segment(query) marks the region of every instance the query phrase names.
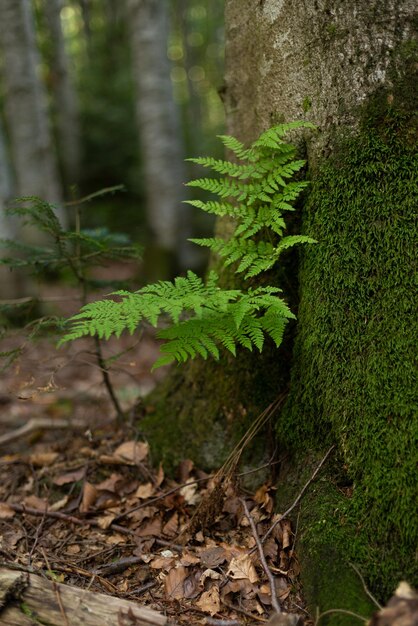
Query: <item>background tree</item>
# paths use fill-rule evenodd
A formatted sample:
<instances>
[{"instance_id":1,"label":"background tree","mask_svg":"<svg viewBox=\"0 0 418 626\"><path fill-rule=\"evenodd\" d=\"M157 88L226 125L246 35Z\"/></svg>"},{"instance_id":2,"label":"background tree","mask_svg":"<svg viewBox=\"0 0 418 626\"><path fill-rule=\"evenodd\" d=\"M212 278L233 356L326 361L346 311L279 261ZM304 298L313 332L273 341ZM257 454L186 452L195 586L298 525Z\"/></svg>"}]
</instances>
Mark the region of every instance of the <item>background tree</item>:
<instances>
[{"instance_id":1,"label":"background tree","mask_svg":"<svg viewBox=\"0 0 418 626\"><path fill-rule=\"evenodd\" d=\"M44 14L47 27L45 37L48 41L48 81L54 97L53 104L57 141L58 152L62 166L63 178L67 187L79 182L81 153L78 97L75 90L73 76L61 22L61 14L64 4L63 0L49 0L43 2L41 8Z\"/></svg>"},{"instance_id":2,"label":"background tree","mask_svg":"<svg viewBox=\"0 0 418 626\"><path fill-rule=\"evenodd\" d=\"M327 480L320 483L302 505L298 531L305 589L312 609L344 608L369 614L373 607L362 591L361 582L347 564L353 560L365 574L378 597L388 596L400 578L418 579L414 554L417 537L415 499L418 485L414 465L417 416L412 396L414 387L413 262L416 173L416 39L413 3L323 2L228 0L226 4L226 81L225 98L229 132L247 143L273 123L305 118L319 126L318 134L306 133L299 150L308 158L311 187L301 208L304 231L320 242L304 252L299 275L300 304L295 289L295 267L292 258L283 267L289 282L288 296L299 317L298 332L293 348L290 335L281 353L268 352L262 357L225 358L221 366L193 363L183 376L176 371L167 384L167 396L156 404L157 414L145 419L140 426L160 441L162 453L172 458L176 435L182 452L186 445L200 461L215 466L225 452L225 444L274 397L291 389L276 425L280 449L289 451L292 460L282 464L279 482L279 507L282 511L306 479L312 462L332 443L337 444L334 460ZM354 617L331 615L331 624L353 624ZM219 232L228 232L228 223L218 223Z\"/></svg>"},{"instance_id":3,"label":"background tree","mask_svg":"<svg viewBox=\"0 0 418 626\"><path fill-rule=\"evenodd\" d=\"M65 222L65 214L61 206L62 197L49 123L45 88L39 77L39 56L36 44L32 6L29 0L6 0L0 4L0 39L4 60L3 67L5 107L13 162L16 178L16 193L21 196L36 195L56 204L60 219Z\"/></svg>"},{"instance_id":4,"label":"background tree","mask_svg":"<svg viewBox=\"0 0 418 626\"><path fill-rule=\"evenodd\" d=\"M148 221L157 247L160 260L167 253L172 256L170 265L182 249L179 243L179 236L187 238L188 230L185 214L190 211L181 204L184 197L183 184L185 180L184 153L180 127L179 114L174 100L170 74L171 67L167 54L167 43L169 30L168 13L168 1L148 0L128 0L128 19L131 29L131 36L134 76L137 92L136 107L143 166ZM180 264L184 265L184 259L179 258Z\"/></svg>"},{"instance_id":5,"label":"background tree","mask_svg":"<svg viewBox=\"0 0 418 626\"><path fill-rule=\"evenodd\" d=\"M15 225L5 211L7 204L13 196L13 187L12 178L2 122L0 118L0 239L13 239L16 231ZM1 297L9 299L14 298L18 295L18 286L8 267L0 266L0 289ZM1 255L1 246L0 248L0 257Z\"/></svg>"}]
</instances>

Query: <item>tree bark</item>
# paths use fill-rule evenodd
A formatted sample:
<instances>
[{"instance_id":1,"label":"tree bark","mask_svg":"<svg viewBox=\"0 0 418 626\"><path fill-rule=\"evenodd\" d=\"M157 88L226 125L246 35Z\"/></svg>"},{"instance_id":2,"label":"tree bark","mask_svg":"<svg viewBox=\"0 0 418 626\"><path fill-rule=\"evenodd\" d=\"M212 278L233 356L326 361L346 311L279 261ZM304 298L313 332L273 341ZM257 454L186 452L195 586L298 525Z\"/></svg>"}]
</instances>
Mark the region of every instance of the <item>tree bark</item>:
<instances>
[{"instance_id":1,"label":"tree bark","mask_svg":"<svg viewBox=\"0 0 418 626\"><path fill-rule=\"evenodd\" d=\"M229 132L247 143L272 124L306 118L318 125L318 133L295 138L308 162L311 186L301 208L303 231L320 242L303 252L299 276L298 334L293 349L264 355L263 359L220 366L195 363L188 370L177 394L171 389L157 410L164 414L163 405L167 408L165 427L172 443L175 430L181 442L193 440L193 427L199 432L199 419L206 423L200 441L209 441L211 430L222 432L221 441L233 426L240 429L244 413L255 415L255 407L265 408L273 386L278 394L290 377L290 394L277 424L280 447L293 452L292 463L282 465L278 491L280 511L290 501L324 447L335 442L338 448L327 480L320 481L303 503L299 526L300 552L305 589L311 607L322 611L339 607L370 615L372 607L348 561L359 564L373 590L383 600L403 576L413 582L418 576L414 554L417 538L416 504L417 476L414 466L417 417L411 393L416 384L413 360L414 348L414 248L416 209L416 141L417 59L415 3L410 0L392 1L292 0L226 0L226 81L225 98ZM355 623L354 618L338 613L329 616L333 625ZM296 276L287 273L287 282L294 285ZM168 414L176 408L173 425ZM149 428L158 430L149 416ZM218 227L221 233L227 226L221 222Z\"/></svg>"},{"instance_id":2,"label":"tree bark","mask_svg":"<svg viewBox=\"0 0 418 626\"><path fill-rule=\"evenodd\" d=\"M0 3L0 40L4 57L3 69L5 88L5 101L6 117L10 138L12 159L16 178L16 193L20 196L37 196L56 205L60 220L65 223L65 215L62 205L62 195L49 125L45 87L39 77L39 56L35 40L34 21L30 0L5 0Z\"/></svg>"},{"instance_id":3,"label":"tree bark","mask_svg":"<svg viewBox=\"0 0 418 626\"><path fill-rule=\"evenodd\" d=\"M9 239L13 240L16 234L16 225L10 216L9 217L5 211L8 201L12 198L13 190L12 178L8 156L6 148L3 126L0 119L0 239ZM18 297L19 293L18 281L16 279L16 274L13 274L7 266L0 266L0 291L2 299L12 299ZM4 252L0 247L0 259Z\"/></svg>"},{"instance_id":4,"label":"tree bark","mask_svg":"<svg viewBox=\"0 0 418 626\"><path fill-rule=\"evenodd\" d=\"M142 158L148 221L156 246L178 260L181 266L187 266L187 244L185 240L188 235L187 217L189 210L181 201L186 197L184 190L185 175L183 146L177 106L174 100L170 75L171 68L167 55L167 42L169 33L167 0L127 0L129 22L131 29L131 42L135 83L137 88L137 117Z\"/></svg>"},{"instance_id":5,"label":"tree bark","mask_svg":"<svg viewBox=\"0 0 418 626\"><path fill-rule=\"evenodd\" d=\"M54 98L54 106L57 140L64 178L67 186L73 185L79 181L81 152L80 139L80 130L78 110L78 99L74 87L70 64L66 49L60 14L63 6L63 0L49 0L43 3L43 9L50 36L51 51L49 68L51 85Z\"/></svg>"}]
</instances>

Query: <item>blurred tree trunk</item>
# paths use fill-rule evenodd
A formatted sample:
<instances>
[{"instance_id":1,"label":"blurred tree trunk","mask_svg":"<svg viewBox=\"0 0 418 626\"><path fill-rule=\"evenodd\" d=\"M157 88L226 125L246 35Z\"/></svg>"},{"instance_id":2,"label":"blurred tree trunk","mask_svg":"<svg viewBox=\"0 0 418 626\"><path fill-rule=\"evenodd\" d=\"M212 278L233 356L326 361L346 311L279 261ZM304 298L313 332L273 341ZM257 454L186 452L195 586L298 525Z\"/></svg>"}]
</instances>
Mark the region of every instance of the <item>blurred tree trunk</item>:
<instances>
[{"instance_id":1,"label":"blurred tree trunk","mask_svg":"<svg viewBox=\"0 0 418 626\"><path fill-rule=\"evenodd\" d=\"M311 609L344 608L368 616L373 608L348 562L358 563L377 596L386 598L402 577L417 582L416 542L418 533L416 512L417 475L415 466L416 454L417 412L413 397L416 386L415 353L416 287L416 164L417 56L415 3L410 0L391 1L289 0L226 0L226 82L225 95L229 132L245 142L253 141L261 131L278 122L308 118L320 128L298 139L301 152L308 160L311 187L301 207L303 230L320 242L303 251L299 277L298 331L291 355L289 348L231 362L229 358L218 366L196 361L181 374L177 370L167 382L166 396L154 405L156 412L141 423L145 432L153 432L166 456L192 451L197 462L217 464L229 437L265 407L274 385L278 395L288 383L290 392L277 424L281 450L292 451L291 463L282 464L278 492L280 511L292 502L327 446L337 445L327 478L319 481L302 502L298 535L304 587ZM334 614L329 618L333 626L358 623L348 615ZM218 233L227 233L228 224L219 222ZM295 275L288 274L288 282L295 285Z\"/></svg>"},{"instance_id":2,"label":"blurred tree trunk","mask_svg":"<svg viewBox=\"0 0 418 626\"><path fill-rule=\"evenodd\" d=\"M51 51L49 62L49 74L54 100L54 111L56 123L57 139L60 160L62 164L63 176L67 188L79 181L81 152L80 137L80 130L78 110L78 100L72 78L69 60L66 49L60 14L63 6L63 0L44 0L43 9L50 37Z\"/></svg>"},{"instance_id":3,"label":"blurred tree trunk","mask_svg":"<svg viewBox=\"0 0 418 626\"><path fill-rule=\"evenodd\" d=\"M9 239L14 240L16 233L16 226L13 220L5 212L6 207L13 194L13 186L9 160L6 148L3 126L0 118L0 239ZM0 299L11 299L20 296L19 286L16 273L12 273L8 267L0 265ZM0 246L0 257L3 256L3 251Z\"/></svg>"},{"instance_id":4,"label":"blurred tree trunk","mask_svg":"<svg viewBox=\"0 0 418 626\"><path fill-rule=\"evenodd\" d=\"M55 204L62 223L66 222L65 213L62 207L62 195L48 118L47 99L45 88L39 76L39 55L36 45L32 7L29 0L1 0L0 5L0 41L4 60L3 69L5 89L5 104L7 125L10 138L11 152L16 179L16 193L20 196L37 196Z\"/></svg>"},{"instance_id":5,"label":"blurred tree trunk","mask_svg":"<svg viewBox=\"0 0 418 626\"><path fill-rule=\"evenodd\" d=\"M169 33L168 14L168 0L127 0L135 83L137 88L137 116L142 154L148 221L157 248L156 257L161 254L169 259L165 270L172 274L176 260L182 267L187 266L187 244L185 240L188 235L187 216L190 210L181 202L186 196L184 189L185 175L183 145L178 109L174 100L170 74L170 65L167 55L167 42Z\"/></svg>"}]
</instances>

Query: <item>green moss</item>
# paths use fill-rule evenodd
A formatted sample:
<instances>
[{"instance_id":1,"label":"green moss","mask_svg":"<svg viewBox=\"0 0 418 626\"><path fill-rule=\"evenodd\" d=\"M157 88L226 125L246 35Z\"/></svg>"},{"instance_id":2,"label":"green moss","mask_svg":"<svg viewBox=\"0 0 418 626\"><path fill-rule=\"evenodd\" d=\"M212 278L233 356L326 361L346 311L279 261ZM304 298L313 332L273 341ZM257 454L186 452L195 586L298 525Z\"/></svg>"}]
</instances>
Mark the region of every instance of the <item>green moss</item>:
<instances>
[{"instance_id":1,"label":"green moss","mask_svg":"<svg viewBox=\"0 0 418 626\"><path fill-rule=\"evenodd\" d=\"M364 548L355 540L359 533L348 514L350 499L345 495L351 491L343 487L346 477L341 472L341 461L331 457L316 482L312 484L301 503L300 510L293 516L299 520L298 527L296 551L300 562L303 581L303 589L308 609L313 616L328 610L339 609L352 610L368 619L376 608L364 591L361 579L348 562L348 547L354 542L359 550ZM311 453L289 459L282 469L277 495L279 511L286 510L312 474L322 455ZM357 626L359 622L357 618L337 613L322 617L321 624L336 626ZM357 553L352 563L357 564L361 554Z\"/></svg>"},{"instance_id":2,"label":"green moss","mask_svg":"<svg viewBox=\"0 0 418 626\"><path fill-rule=\"evenodd\" d=\"M304 112L306 113L311 109L312 105L312 100L309 96L305 96L305 97L302 103L302 107Z\"/></svg>"},{"instance_id":3,"label":"green moss","mask_svg":"<svg viewBox=\"0 0 418 626\"><path fill-rule=\"evenodd\" d=\"M363 110L363 121L359 134L341 140L332 157L313 177L311 191L305 210L304 230L320 242L305 253L301 269L301 301L299 313L299 334L296 341L290 398L279 425L280 437L296 449L309 445L318 449L336 440L354 487L353 496L347 503L347 515L361 532L343 545L347 560L359 561L378 596L387 597L402 577L417 583L418 569L415 554L418 537L416 497L418 490L416 463L418 419L415 401L416 367L414 360L416 345L416 191L418 184L418 160L410 134L414 119L388 101L385 94L377 94Z\"/></svg>"},{"instance_id":4,"label":"green moss","mask_svg":"<svg viewBox=\"0 0 418 626\"><path fill-rule=\"evenodd\" d=\"M220 362L196 360L182 367L174 368L168 378L146 401L154 408L140 418L139 431L151 441L154 460L163 460L166 470L172 470L179 461L185 458L191 458L203 469L219 468L252 423L276 396L278 389L284 386L283 378L287 373L275 357L276 349L272 346L266 346L262 354L254 354L244 351L238 352L238 357L224 356ZM266 429L264 435L251 445L250 457L253 464L266 461L274 450L265 445ZM288 342L284 343L283 353L289 352ZM269 436L270 446L274 447L274 438ZM267 362L269 375L265 376Z\"/></svg>"}]
</instances>

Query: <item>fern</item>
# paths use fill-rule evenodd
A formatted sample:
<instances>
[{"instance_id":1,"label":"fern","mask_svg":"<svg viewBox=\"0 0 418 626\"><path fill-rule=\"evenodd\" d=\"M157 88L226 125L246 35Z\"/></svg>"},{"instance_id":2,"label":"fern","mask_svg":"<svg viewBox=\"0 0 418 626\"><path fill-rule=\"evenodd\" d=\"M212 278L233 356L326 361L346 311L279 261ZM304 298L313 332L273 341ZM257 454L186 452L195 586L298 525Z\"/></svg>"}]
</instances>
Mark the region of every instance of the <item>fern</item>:
<instances>
[{"instance_id":1,"label":"fern","mask_svg":"<svg viewBox=\"0 0 418 626\"><path fill-rule=\"evenodd\" d=\"M157 335L165 341L161 348L161 355L154 368L174 361L184 362L197 356L219 358L221 347L235 355L238 346L251 350L262 350L267 335L279 346L288 320L295 317L280 295L280 289L271 286L238 290L227 290L219 287L217 274L212 271L205 282L189 270L187 276L146 286L135 292L119 291L111 294L111 298L86 305L69 320L71 327L61 342L92 335L107 339L113 335L120 336L123 331L134 333L140 324L147 323L160 328ZM224 266L234 265L234 270L249 279L272 268L284 250L300 244L315 243L312 238L301 235L284 235L286 228L284 213L295 210L293 204L307 185L307 181L293 179L306 163L296 157L296 148L284 140L286 133L302 128L315 128L312 124L305 122L294 122L276 126L266 131L248 148L231 136L219 136L225 147L235 155L235 162L205 157L188 159L195 164L211 170L221 177L199 178L188 183L189 187L195 187L215 195L218 199L186 201L191 205L214 215L233 218L236 229L228 239L219 238L191 239L195 243L208 248L223 259Z\"/></svg>"}]
</instances>

